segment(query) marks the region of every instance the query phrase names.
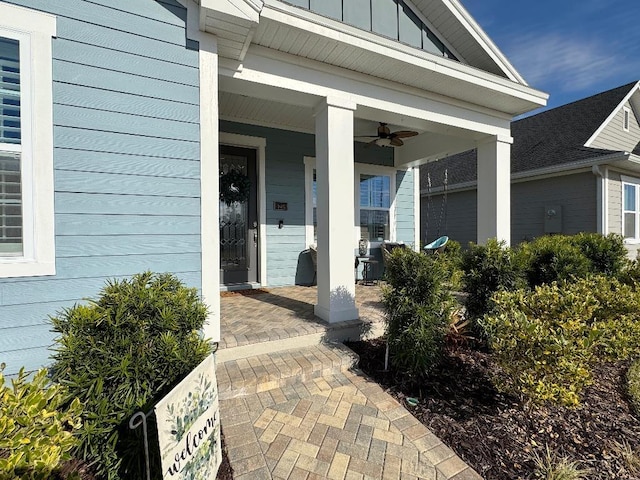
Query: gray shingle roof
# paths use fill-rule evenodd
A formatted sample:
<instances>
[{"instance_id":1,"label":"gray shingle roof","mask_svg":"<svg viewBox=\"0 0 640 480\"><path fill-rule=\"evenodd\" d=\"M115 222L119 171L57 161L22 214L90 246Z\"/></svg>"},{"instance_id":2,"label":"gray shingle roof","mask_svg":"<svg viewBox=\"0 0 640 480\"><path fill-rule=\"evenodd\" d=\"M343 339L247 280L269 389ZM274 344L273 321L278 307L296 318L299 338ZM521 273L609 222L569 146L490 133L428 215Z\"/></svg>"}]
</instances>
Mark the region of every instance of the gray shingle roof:
<instances>
[{"instance_id":1,"label":"gray shingle roof","mask_svg":"<svg viewBox=\"0 0 640 480\"><path fill-rule=\"evenodd\" d=\"M511 130L514 141L512 146L511 161L512 173L523 172L612 154L613 150L607 150L583 147L588 140L638 82L632 83L519 120L512 122ZM477 177L476 160L476 150L472 150L421 166L421 189L427 188L427 172L431 178L432 187L442 186L444 179L445 169L448 173L448 182L450 186L460 183L475 181ZM633 152L640 151L640 143Z\"/></svg>"}]
</instances>

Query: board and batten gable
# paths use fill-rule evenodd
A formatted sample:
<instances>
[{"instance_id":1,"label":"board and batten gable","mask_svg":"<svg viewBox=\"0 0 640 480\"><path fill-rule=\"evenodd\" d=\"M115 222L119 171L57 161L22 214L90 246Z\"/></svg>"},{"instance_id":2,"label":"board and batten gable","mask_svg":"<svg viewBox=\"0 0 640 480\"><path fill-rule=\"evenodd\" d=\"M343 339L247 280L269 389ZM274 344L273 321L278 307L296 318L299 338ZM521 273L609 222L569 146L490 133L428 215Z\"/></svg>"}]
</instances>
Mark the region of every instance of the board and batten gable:
<instances>
[{"instance_id":1,"label":"board and batten gable","mask_svg":"<svg viewBox=\"0 0 640 480\"><path fill-rule=\"evenodd\" d=\"M633 108L630 102L626 102L623 108L620 109L611 120L593 141L590 146L594 148L609 149L607 150L632 152L640 140L640 124ZM629 110L629 130L625 131L623 127L625 109Z\"/></svg>"},{"instance_id":2,"label":"board and batten gable","mask_svg":"<svg viewBox=\"0 0 640 480\"><path fill-rule=\"evenodd\" d=\"M57 16L57 37L53 39L53 89L56 276L0 279L0 361L8 364L5 373L14 374L21 367L32 370L48 364L53 335L47 322L49 316L88 297L95 297L108 279L123 278L142 271L173 272L189 286L201 288L199 90L198 48L186 39L186 10L174 0L67 0L60 2L41 0L0 0L24 7L43 11Z\"/></svg>"},{"instance_id":3,"label":"board and batten gable","mask_svg":"<svg viewBox=\"0 0 640 480\"><path fill-rule=\"evenodd\" d=\"M265 222L267 266L267 285L273 287L294 285L297 279L299 283L311 282L313 275L310 259L305 260L304 252L308 247L306 239L305 194L305 172L304 157L315 157L315 139L314 135L275 128L221 120L220 131L226 133L265 139L265 196L266 218L260 220ZM414 244L414 216L413 177L411 172L398 169L396 177L396 234L398 239ZM359 165L366 164L391 167L393 163L393 148L365 148L363 143L355 143L355 160ZM286 211L274 210L274 202L286 202L288 206ZM283 220L283 228L278 228L279 220Z\"/></svg>"}]
</instances>

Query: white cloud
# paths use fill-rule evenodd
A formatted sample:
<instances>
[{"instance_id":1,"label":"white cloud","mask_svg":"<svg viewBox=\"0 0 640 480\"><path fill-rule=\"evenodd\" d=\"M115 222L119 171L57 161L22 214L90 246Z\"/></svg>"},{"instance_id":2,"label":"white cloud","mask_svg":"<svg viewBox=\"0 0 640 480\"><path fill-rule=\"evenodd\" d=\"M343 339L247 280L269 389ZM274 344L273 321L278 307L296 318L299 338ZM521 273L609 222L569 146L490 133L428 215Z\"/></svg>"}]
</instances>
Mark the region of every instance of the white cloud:
<instances>
[{"instance_id":1,"label":"white cloud","mask_svg":"<svg viewBox=\"0 0 640 480\"><path fill-rule=\"evenodd\" d=\"M588 39L557 33L528 32L515 38L505 46L507 56L529 83L535 87L553 84L558 86L560 90L567 92L585 90L617 77L627 77L638 71L638 60L633 57L633 64L630 63L630 57L625 55L623 50L617 49L610 45L603 44L602 39Z\"/></svg>"}]
</instances>

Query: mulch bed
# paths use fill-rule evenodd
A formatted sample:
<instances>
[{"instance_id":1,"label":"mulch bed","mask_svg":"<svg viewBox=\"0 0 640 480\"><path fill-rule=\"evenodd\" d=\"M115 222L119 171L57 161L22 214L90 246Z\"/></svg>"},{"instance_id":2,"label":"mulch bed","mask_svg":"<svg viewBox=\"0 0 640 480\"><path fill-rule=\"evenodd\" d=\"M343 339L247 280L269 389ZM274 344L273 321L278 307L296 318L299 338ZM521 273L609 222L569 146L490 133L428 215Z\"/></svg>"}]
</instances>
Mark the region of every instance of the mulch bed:
<instances>
[{"instance_id":1,"label":"mulch bed","mask_svg":"<svg viewBox=\"0 0 640 480\"><path fill-rule=\"evenodd\" d=\"M406 397L417 397L420 401L416 407L406 407L426 426L487 480L522 479L534 478L535 464L533 457L534 451L543 456L547 445L551 451L579 462L580 467L590 469L589 478L601 480L623 480L640 478L630 473L622 456L613 443L625 440L635 449L640 448L640 420L632 411L625 394L625 375L630 363L622 362L601 364L594 372L594 384L585 390L581 406L576 408L552 407L538 407L524 404L516 398L496 392L489 380L496 368L490 354L463 347L449 352L441 368L419 388L398 381L399 376L394 372L383 372L385 344L380 339L366 342L353 342L348 344L360 357L360 368L388 390L391 395L407 406Z\"/></svg>"}]
</instances>

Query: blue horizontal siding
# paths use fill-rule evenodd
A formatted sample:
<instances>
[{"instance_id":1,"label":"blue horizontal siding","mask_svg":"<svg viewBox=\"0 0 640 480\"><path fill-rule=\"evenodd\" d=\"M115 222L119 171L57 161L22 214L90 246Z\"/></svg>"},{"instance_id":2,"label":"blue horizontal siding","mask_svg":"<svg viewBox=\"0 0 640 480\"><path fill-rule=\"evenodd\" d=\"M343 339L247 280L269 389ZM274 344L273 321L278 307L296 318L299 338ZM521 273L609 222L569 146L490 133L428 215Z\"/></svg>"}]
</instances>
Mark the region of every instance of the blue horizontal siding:
<instances>
[{"instance_id":1,"label":"blue horizontal siding","mask_svg":"<svg viewBox=\"0 0 640 480\"><path fill-rule=\"evenodd\" d=\"M396 237L398 241L413 245L415 242L415 221L414 198L414 170L407 171L403 170L398 170L396 176Z\"/></svg>"},{"instance_id":2,"label":"blue horizontal siding","mask_svg":"<svg viewBox=\"0 0 640 480\"><path fill-rule=\"evenodd\" d=\"M163 177L170 177L199 179L200 171L200 162L193 159L178 159L155 157L136 154L126 154L72 149L68 148L57 148L54 152L54 161L57 170L71 170L85 172L94 172Z\"/></svg>"},{"instance_id":3,"label":"blue horizontal siding","mask_svg":"<svg viewBox=\"0 0 640 480\"><path fill-rule=\"evenodd\" d=\"M66 0L59 2L44 0L7 0L12 3L57 15L57 36L53 41L53 84L56 261L56 276L0 279L0 362L8 363L6 373L14 374L22 365L31 370L47 364L53 339L47 320L49 316L86 298L95 297L108 279L127 277L145 270L174 273L189 286L201 288L199 97L198 52L188 48L185 28L186 10L173 0L91 0Z\"/></svg>"},{"instance_id":4,"label":"blue horizontal siding","mask_svg":"<svg viewBox=\"0 0 640 480\"><path fill-rule=\"evenodd\" d=\"M76 85L67 83L55 82L53 88L56 104L88 108L92 108L99 111L115 112L145 117L162 119L188 123L199 123L199 109L197 105L176 102L171 100L155 99L150 97L98 89L81 85Z\"/></svg>"}]
</instances>

